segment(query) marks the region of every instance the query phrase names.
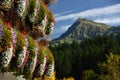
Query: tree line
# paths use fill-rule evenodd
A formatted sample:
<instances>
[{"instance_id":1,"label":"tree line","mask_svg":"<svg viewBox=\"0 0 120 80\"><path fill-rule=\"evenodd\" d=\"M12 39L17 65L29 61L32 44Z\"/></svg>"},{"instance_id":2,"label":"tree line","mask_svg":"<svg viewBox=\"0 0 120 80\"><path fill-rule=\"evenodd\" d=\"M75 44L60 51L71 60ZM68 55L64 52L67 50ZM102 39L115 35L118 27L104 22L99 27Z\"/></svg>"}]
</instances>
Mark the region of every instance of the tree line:
<instances>
[{"instance_id":1,"label":"tree line","mask_svg":"<svg viewBox=\"0 0 120 80\"><path fill-rule=\"evenodd\" d=\"M50 46L50 48L53 53L55 59L55 63L56 77L59 79L63 79L65 77L74 77L75 79L76 80L118 80L120 75L120 65L119 67L120 61L120 57L116 57L120 55L120 34L116 35L110 34L112 35L106 36L96 36L95 38L89 39L85 39L83 42L79 43L75 41L73 41L70 45L69 43L65 43L53 46ZM113 73L115 78L116 79L112 79Z\"/></svg>"}]
</instances>

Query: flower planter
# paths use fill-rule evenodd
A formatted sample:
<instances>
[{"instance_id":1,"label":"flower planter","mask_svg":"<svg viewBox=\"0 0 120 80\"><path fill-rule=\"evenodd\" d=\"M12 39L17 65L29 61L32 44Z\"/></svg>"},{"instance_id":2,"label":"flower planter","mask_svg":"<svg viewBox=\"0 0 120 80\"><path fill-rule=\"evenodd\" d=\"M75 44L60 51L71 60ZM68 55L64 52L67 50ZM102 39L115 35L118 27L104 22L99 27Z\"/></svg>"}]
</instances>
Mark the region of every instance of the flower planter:
<instances>
[{"instance_id":1,"label":"flower planter","mask_svg":"<svg viewBox=\"0 0 120 80\"><path fill-rule=\"evenodd\" d=\"M26 49L28 48L24 47L23 46L23 50L18 53L17 66L17 67L21 67L24 63L26 56L26 52L27 54Z\"/></svg>"},{"instance_id":2,"label":"flower planter","mask_svg":"<svg viewBox=\"0 0 120 80\"><path fill-rule=\"evenodd\" d=\"M39 14L36 16L36 19L34 25L37 26L38 26L44 30L45 30L45 27L47 23L47 11L46 6L42 0L40 0L39 8L40 8L37 13Z\"/></svg>"},{"instance_id":3,"label":"flower planter","mask_svg":"<svg viewBox=\"0 0 120 80\"><path fill-rule=\"evenodd\" d=\"M53 14L50 10L48 10L47 17L47 24L45 28L46 34L51 34L53 30L54 24L55 22Z\"/></svg>"},{"instance_id":4,"label":"flower planter","mask_svg":"<svg viewBox=\"0 0 120 80\"><path fill-rule=\"evenodd\" d=\"M51 22L49 26L46 26L45 30L46 32L46 34L51 34L53 31L54 27L54 23L52 21L52 24Z\"/></svg>"},{"instance_id":5,"label":"flower planter","mask_svg":"<svg viewBox=\"0 0 120 80\"><path fill-rule=\"evenodd\" d=\"M44 50L44 47L40 46L39 48L38 57L37 65L33 75L33 78L36 78L34 77L38 78L42 78L42 76L43 76L46 69L47 62L47 58Z\"/></svg>"},{"instance_id":6,"label":"flower planter","mask_svg":"<svg viewBox=\"0 0 120 80\"><path fill-rule=\"evenodd\" d=\"M49 77L51 77L54 71L54 62L49 64L48 63L47 69L45 75Z\"/></svg>"},{"instance_id":7,"label":"flower planter","mask_svg":"<svg viewBox=\"0 0 120 80\"><path fill-rule=\"evenodd\" d=\"M14 6L17 13L20 17L22 17L25 11L27 6L26 7L27 3L27 0L18 0L15 2L15 6Z\"/></svg>"},{"instance_id":8,"label":"flower planter","mask_svg":"<svg viewBox=\"0 0 120 80\"><path fill-rule=\"evenodd\" d=\"M11 44L11 47L6 50L7 51L2 52L2 56L1 60L2 62L1 63L3 67L7 67L9 64L13 55L13 46Z\"/></svg>"},{"instance_id":9,"label":"flower planter","mask_svg":"<svg viewBox=\"0 0 120 80\"><path fill-rule=\"evenodd\" d=\"M15 54L15 58L16 64L15 64L17 68L23 67L25 65L23 65L26 57L27 51L27 45L26 45L24 36L20 33L18 31L16 39L17 43L16 41Z\"/></svg>"},{"instance_id":10,"label":"flower planter","mask_svg":"<svg viewBox=\"0 0 120 80\"><path fill-rule=\"evenodd\" d=\"M0 63L3 68L8 67L9 64L13 55L13 49L12 38L12 34L11 30L4 27L2 30L2 35L0 39L0 46L2 49L0 57L1 58L1 62ZM1 41L2 41L2 42L1 43Z\"/></svg>"},{"instance_id":11,"label":"flower planter","mask_svg":"<svg viewBox=\"0 0 120 80\"><path fill-rule=\"evenodd\" d=\"M40 9L40 0L36 0L36 4L35 11L35 19L36 17L37 16Z\"/></svg>"},{"instance_id":12,"label":"flower planter","mask_svg":"<svg viewBox=\"0 0 120 80\"><path fill-rule=\"evenodd\" d=\"M37 7L36 0L30 0L29 3L28 7L27 11L28 9L27 13L27 17L31 23L33 23L35 19L36 14L37 16L36 11Z\"/></svg>"},{"instance_id":13,"label":"flower planter","mask_svg":"<svg viewBox=\"0 0 120 80\"><path fill-rule=\"evenodd\" d=\"M47 47L45 51L45 52L47 55L48 60L46 61L48 62L46 68L45 73L46 77L47 75L50 79L53 74L54 70L54 59L51 52Z\"/></svg>"},{"instance_id":14,"label":"flower planter","mask_svg":"<svg viewBox=\"0 0 120 80\"><path fill-rule=\"evenodd\" d=\"M43 0L0 0L0 10L2 11L0 15L0 17L4 19L5 20L1 20L0 18L0 72L11 72L15 75L18 76L23 75L23 77L29 80L30 80L37 77L42 79L45 74L50 77L51 77L52 74L54 69L54 62L52 62L50 58L49 51L47 54L47 49L44 44L42 44L37 45L37 42L30 37L28 36L31 35L30 30L34 33L33 36L38 37L42 37L46 35L45 32L47 28L49 32L47 33L51 33L53 30L54 23L53 19L53 15L51 18L48 12L48 9L46 5ZM37 47L41 47L41 45L43 45L42 49ZM16 30L20 30L21 32L20 32ZM33 76L34 74L38 74L34 76ZM17 29L13 29L13 27L15 28ZM21 33L22 31L25 33ZM48 16L48 14L49 15L49 19ZM25 34L28 33L27 35ZM41 52L42 50L42 54ZM13 25L15 26L12 26Z\"/></svg>"},{"instance_id":15,"label":"flower planter","mask_svg":"<svg viewBox=\"0 0 120 80\"><path fill-rule=\"evenodd\" d=\"M44 56L43 63L41 63L37 66L39 66L38 69L38 76L41 77L43 76L41 75L43 75L45 71L45 67L47 62L46 56Z\"/></svg>"},{"instance_id":16,"label":"flower planter","mask_svg":"<svg viewBox=\"0 0 120 80\"><path fill-rule=\"evenodd\" d=\"M32 40L32 38L28 37L28 50L29 56L27 61L24 67L23 73L25 78L30 78L31 80L32 76L32 75L35 69L37 62L37 52L36 45L35 41Z\"/></svg>"}]
</instances>

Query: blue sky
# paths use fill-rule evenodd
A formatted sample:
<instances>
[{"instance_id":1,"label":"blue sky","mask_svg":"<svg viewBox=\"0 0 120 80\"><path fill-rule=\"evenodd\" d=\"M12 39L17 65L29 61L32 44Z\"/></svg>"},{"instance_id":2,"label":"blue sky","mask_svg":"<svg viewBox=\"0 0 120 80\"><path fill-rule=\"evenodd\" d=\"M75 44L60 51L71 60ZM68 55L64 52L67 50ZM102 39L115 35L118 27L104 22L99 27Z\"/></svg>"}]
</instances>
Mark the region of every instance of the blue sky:
<instances>
[{"instance_id":1,"label":"blue sky","mask_svg":"<svg viewBox=\"0 0 120 80\"><path fill-rule=\"evenodd\" d=\"M58 37L63 33L74 23L76 19L80 17L83 18L84 18L95 21L96 22L105 23L109 25L116 26L120 25L120 0L58 0L56 4L52 4L50 7L51 10L53 11L55 18L56 21L54 30L52 34L51 35L50 34L51 38L56 38Z\"/></svg>"}]
</instances>

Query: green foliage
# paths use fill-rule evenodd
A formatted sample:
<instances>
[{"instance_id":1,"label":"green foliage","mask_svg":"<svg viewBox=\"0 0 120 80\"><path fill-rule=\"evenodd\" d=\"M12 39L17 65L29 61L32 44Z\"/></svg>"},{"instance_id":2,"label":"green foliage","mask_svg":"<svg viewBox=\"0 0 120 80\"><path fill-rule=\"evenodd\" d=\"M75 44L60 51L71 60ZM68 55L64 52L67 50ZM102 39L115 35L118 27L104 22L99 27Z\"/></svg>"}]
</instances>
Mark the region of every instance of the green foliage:
<instances>
[{"instance_id":1,"label":"green foliage","mask_svg":"<svg viewBox=\"0 0 120 80\"><path fill-rule=\"evenodd\" d=\"M27 46L25 44L25 39L23 35L19 32L17 32L17 37L16 38L17 42L16 45L16 49L18 52L23 50L23 47Z\"/></svg>"},{"instance_id":2,"label":"green foliage","mask_svg":"<svg viewBox=\"0 0 120 80\"><path fill-rule=\"evenodd\" d=\"M43 21L47 12L46 6L42 0L40 0L40 9L38 13L37 25L39 23L41 23L42 19Z\"/></svg>"},{"instance_id":3,"label":"green foliage","mask_svg":"<svg viewBox=\"0 0 120 80\"><path fill-rule=\"evenodd\" d=\"M52 64L54 62L54 58L52 53L48 48L44 48L46 49L45 52L46 54L47 52L47 56L49 64Z\"/></svg>"},{"instance_id":4,"label":"green foliage","mask_svg":"<svg viewBox=\"0 0 120 80\"><path fill-rule=\"evenodd\" d=\"M10 30L11 29L9 29L5 27L3 29L3 34L1 40L0 38L0 43L2 50L3 51L4 51L8 48L10 48L12 43L11 42L12 38L12 34Z\"/></svg>"},{"instance_id":5,"label":"green foliage","mask_svg":"<svg viewBox=\"0 0 120 80\"><path fill-rule=\"evenodd\" d=\"M54 27L54 25L52 25L52 22L54 24L55 20L54 19L53 13L49 10L47 12L47 19L48 21L46 29L46 34L50 34L52 30L52 27Z\"/></svg>"},{"instance_id":6,"label":"green foliage","mask_svg":"<svg viewBox=\"0 0 120 80\"><path fill-rule=\"evenodd\" d=\"M38 55L39 56L38 59L40 64L43 64L44 60L44 55L45 55L44 51L40 49Z\"/></svg>"},{"instance_id":7,"label":"green foliage","mask_svg":"<svg viewBox=\"0 0 120 80\"><path fill-rule=\"evenodd\" d=\"M61 79L65 77L71 77L71 76L75 78L75 80L78 80L82 78L84 76L82 75L85 70L92 70L96 73L100 73L100 68L99 70L98 63L100 63L105 62L107 58L106 59L106 55L110 53L111 52L115 54L119 54L120 52L120 35L116 35L116 36L111 35L109 36L96 36L95 38L91 39L87 39L84 41L80 43L78 43L74 41L73 40L72 44L65 43L57 45L54 45L54 47L50 46L51 51L55 54L52 55L54 55L55 61L56 65L55 63L56 77L60 79ZM112 61L111 63L113 63Z\"/></svg>"},{"instance_id":8,"label":"green foliage","mask_svg":"<svg viewBox=\"0 0 120 80\"><path fill-rule=\"evenodd\" d=\"M35 0L30 0L29 4L28 13L30 13L30 14L34 12L36 5L36 4Z\"/></svg>"},{"instance_id":9,"label":"green foliage","mask_svg":"<svg viewBox=\"0 0 120 80\"><path fill-rule=\"evenodd\" d=\"M93 70L85 70L83 73L83 75L82 80L97 80L96 77L97 77Z\"/></svg>"},{"instance_id":10,"label":"green foliage","mask_svg":"<svg viewBox=\"0 0 120 80\"><path fill-rule=\"evenodd\" d=\"M54 18L53 14L49 9L48 12L48 17L47 15L48 21L48 26L50 26L50 23L54 22Z\"/></svg>"},{"instance_id":11,"label":"green foliage","mask_svg":"<svg viewBox=\"0 0 120 80\"><path fill-rule=\"evenodd\" d=\"M35 57L36 52L35 54L36 48L36 43L31 37L27 37L28 39L28 44L29 42L28 46L29 56L30 58Z\"/></svg>"},{"instance_id":12,"label":"green foliage","mask_svg":"<svg viewBox=\"0 0 120 80\"><path fill-rule=\"evenodd\" d=\"M120 78L120 55L113 55L111 52L108 56L107 54L107 59L106 63L104 63L98 64L99 68L100 68L101 74L100 73L98 79L101 80L119 80Z\"/></svg>"},{"instance_id":13,"label":"green foliage","mask_svg":"<svg viewBox=\"0 0 120 80\"><path fill-rule=\"evenodd\" d=\"M32 23L35 16L36 1L34 0L30 0L29 3L29 5L27 9L26 18L25 18L27 23L30 24Z\"/></svg>"},{"instance_id":14,"label":"green foliage","mask_svg":"<svg viewBox=\"0 0 120 80\"><path fill-rule=\"evenodd\" d=\"M82 80L119 80L120 78L120 65L119 67L120 61L120 55L115 55L111 53L105 57L107 57L107 60L103 63L99 63L98 65L100 72L98 73L97 71L96 73L92 70L88 70L84 71Z\"/></svg>"}]
</instances>

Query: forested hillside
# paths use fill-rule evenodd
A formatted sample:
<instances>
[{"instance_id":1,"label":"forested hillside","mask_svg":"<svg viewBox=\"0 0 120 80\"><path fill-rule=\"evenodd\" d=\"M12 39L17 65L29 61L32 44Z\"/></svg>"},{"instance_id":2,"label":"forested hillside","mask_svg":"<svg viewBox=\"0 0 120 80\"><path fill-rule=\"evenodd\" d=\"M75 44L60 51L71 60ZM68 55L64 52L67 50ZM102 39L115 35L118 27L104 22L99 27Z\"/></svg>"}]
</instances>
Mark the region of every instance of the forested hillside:
<instances>
[{"instance_id":1,"label":"forested hillside","mask_svg":"<svg viewBox=\"0 0 120 80\"><path fill-rule=\"evenodd\" d=\"M54 56L56 64L55 63L56 77L59 79L61 79L65 77L74 77L75 79L76 80L119 80L120 78L120 65L119 67L120 61L120 34L113 36L112 34L109 36L96 36L95 38L91 39L84 39L86 40L80 43L78 43L74 41L71 43L73 44L65 43L53 46L50 46L51 51L54 53Z\"/></svg>"}]
</instances>

